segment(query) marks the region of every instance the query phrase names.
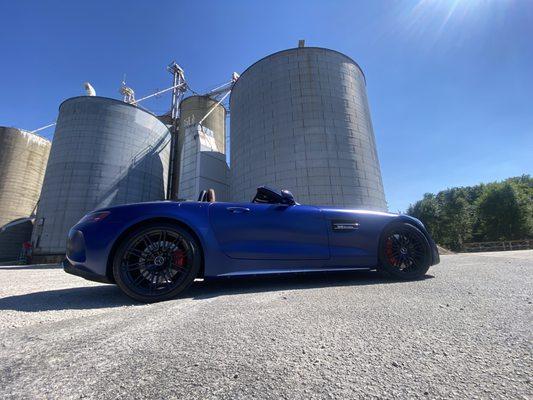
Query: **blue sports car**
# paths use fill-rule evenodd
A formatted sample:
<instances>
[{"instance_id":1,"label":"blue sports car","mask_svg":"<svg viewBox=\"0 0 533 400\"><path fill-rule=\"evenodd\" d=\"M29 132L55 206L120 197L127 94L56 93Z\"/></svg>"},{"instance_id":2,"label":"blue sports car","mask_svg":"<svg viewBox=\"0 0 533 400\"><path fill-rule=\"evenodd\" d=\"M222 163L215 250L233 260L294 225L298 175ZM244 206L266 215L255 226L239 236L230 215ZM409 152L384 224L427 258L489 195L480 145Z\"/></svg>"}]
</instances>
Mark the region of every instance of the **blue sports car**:
<instances>
[{"instance_id":1,"label":"blue sports car","mask_svg":"<svg viewBox=\"0 0 533 400\"><path fill-rule=\"evenodd\" d=\"M94 211L81 219L69 232L66 258L63 265L66 272L99 282L115 283L129 296L144 303L171 299L182 292L197 278L225 277L282 273L376 269L396 279L416 279L424 275L430 266L440 262L436 245L420 221L405 215L304 205L296 203L292 194L287 190L278 191L261 186L251 203L236 203L214 202L214 192L202 192L199 201L176 202L168 201L123 205Z\"/></svg>"}]
</instances>

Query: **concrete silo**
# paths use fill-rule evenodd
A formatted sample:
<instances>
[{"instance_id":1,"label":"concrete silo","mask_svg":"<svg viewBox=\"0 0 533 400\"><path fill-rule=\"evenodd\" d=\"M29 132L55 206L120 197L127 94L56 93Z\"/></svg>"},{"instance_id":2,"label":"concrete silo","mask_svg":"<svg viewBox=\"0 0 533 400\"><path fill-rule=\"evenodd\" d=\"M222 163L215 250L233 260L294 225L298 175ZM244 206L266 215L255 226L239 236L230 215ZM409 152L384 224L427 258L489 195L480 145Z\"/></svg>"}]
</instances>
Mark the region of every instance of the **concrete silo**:
<instances>
[{"instance_id":1,"label":"concrete silo","mask_svg":"<svg viewBox=\"0 0 533 400\"><path fill-rule=\"evenodd\" d=\"M84 96L68 99L61 104L45 178L32 239L35 256L62 256L65 250L65 239L68 231L85 213L98 208L121 204L165 199L170 150L170 133L166 126L150 113L122 101L94 96Z\"/></svg>"},{"instance_id":2,"label":"concrete silo","mask_svg":"<svg viewBox=\"0 0 533 400\"><path fill-rule=\"evenodd\" d=\"M212 132L216 146L219 152L225 154L225 131L226 109L221 105L217 105L217 101L212 99L207 96L195 96L186 97L180 104L180 115L178 136L176 148L175 160L173 170L173 181L172 185L173 191L171 198L177 200L179 181L180 161L185 141L185 133L187 129L196 125L209 113L209 114L202 122L202 126Z\"/></svg>"},{"instance_id":3,"label":"concrete silo","mask_svg":"<svg viewBox=\"0 0 533 400\"><path fill-rule=\"evenodd\" d=\"M20 253L21 247L23 242L30 240L32 226L31 221L13 224L17 220L30 217L35 211L39 198L51 145L50 141L29 132L14 128L0 127L0 229L7 224L12 223L0 232L0 261L16 259Z\"/></svg>"},{"instance_id":4,"label":"concrete silo","mask_svg":"<svg viewBox=\"0 0 533 400\"><path fill-rule=\"evenodd\" d=\"M231 113L231 174L230 187L234 201L246 201L252 198L258 185L267 185L292 190L298 202L304 203L379 210L387 209L366 92L364 74L358 65L349 57L336 51L320 48L302 47L278 52L262 59L251 66L242 74L234 86L230 99Z\"/></svg>"}]
</instances>

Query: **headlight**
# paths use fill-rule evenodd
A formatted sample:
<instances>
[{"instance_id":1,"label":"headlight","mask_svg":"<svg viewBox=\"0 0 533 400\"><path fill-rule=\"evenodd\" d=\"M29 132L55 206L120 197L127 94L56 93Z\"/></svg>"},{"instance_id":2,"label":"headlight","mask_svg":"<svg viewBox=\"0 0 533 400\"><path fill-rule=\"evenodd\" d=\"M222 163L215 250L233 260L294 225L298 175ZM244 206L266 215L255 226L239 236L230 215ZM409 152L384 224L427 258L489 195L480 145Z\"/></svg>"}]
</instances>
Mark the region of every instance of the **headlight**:
<instances>
[{"instance_id":1,"label":"headlight","mask_svg":"<svg viewBox=\"0 0 533 400\"><path fill-rule=\"evenodd\" d=\"M84 223L98 222L104 219L112 213L109 211L103 211L101 212L96 212L90 213L84 216L77 224Z\"/></svg>"}]
</instances>

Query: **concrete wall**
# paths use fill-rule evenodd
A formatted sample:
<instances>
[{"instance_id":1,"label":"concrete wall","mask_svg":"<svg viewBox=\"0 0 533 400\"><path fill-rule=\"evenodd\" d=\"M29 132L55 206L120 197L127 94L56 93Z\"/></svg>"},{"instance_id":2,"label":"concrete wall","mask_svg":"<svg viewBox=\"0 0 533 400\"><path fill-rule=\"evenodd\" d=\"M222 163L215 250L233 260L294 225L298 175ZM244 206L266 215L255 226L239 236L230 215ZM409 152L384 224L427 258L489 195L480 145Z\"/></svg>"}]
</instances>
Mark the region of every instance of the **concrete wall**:
<instances>
[{"instance_id":1,"label":"concrete wall","mask_svg":"<svg viewBox=\"0 0 533 400\"><path fill-rule=\"evenodd\" d=\"M218 152L225 154L225 127L226 111L224 107L220 105L216 106L217 102L206 96L190 96L182 101L180 105L180 115L179 128L175 150L174 175L174 180L171 184L174 193L170 197L174 199L178 198L179 185L180 165L181 156L185 138L185 132L186 128L197 125L202 118L215 106L215 108L203 122L202 125L213 133Z\"/></svg>"},{"instance_id":2,"label":"concrete wall","mask_svg":"<svg viewBox=\"0 0 533 400\"><path fill-rule=\"evenodd\" d=\"M200 192L211 188L215 190L217 201L229 201L229 170L226 160L225 154L216 151L212 151L216 146L213 137L213 132L204 127L193 127L195 126L184 129L184 144L180 163L181 167L180 170L178 198L186 200L196 200Z\"/></svg>"},{"instance_id":3,"label":"concrete wall","mask_svg":"<svg viewBox=\"0 0 533 400\"><path fill-rule=\"evenodd\" d=\"M298 48L279 52L262 59L247 69L235 84L231 96L231 192L233 201L249 201L253 196L258 185L268 185L291 190L299 203L329 205L376 210L387 210L365 86L365 78L359 66L350 58L338 52L320 48Z\"/></svg>"},{"instance_id":4,"label":"concrete wall","mask_svg":"<svg viewBox=\"0 0 533 400\"><path fill-rule=\"evenodd\" d=\"M51 147L51 142L37 135L15 128L0 127L0 227L16 219L30 216L36 207L40 195L46 167Z\"/></svg>"},{"instance_id":5,"label":"concrete wall","mask_svg":"<svg viewBox=\"0 0 533 400\"><path fill-rule=\"evenodd\" d=\"M158 200L165 199L170 150L170 134L166 126L153 115L136 107L117 100L100 97L83 96L69 99L61 104L57 123L32 239L35 255L63 254L65 250L65 240L68 230L85 214L95 209L120 204Z\"/></svg>"}]
</instances>

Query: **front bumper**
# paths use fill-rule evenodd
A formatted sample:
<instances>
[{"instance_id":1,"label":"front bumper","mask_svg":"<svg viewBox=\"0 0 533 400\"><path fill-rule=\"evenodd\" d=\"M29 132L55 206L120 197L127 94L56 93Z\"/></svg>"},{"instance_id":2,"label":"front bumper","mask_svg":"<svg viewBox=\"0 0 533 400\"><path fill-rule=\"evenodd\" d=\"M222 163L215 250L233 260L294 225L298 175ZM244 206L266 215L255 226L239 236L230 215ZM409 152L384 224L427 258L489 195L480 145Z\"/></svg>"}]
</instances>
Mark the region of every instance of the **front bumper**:
<instances>
[{"instance_id":1,"label":"front bumper","mask_svg":"<svg viewBox=\"0 0 533 400\"><path fill-rule=\"evenodd\" d=\"M436 243L435 243L432 238L430 244L431 242L432 256L432 264L430 265L435 265L440 263L440 257Z\"/></svg>"},{"instance_id":2,"label":"front bumper","mask_svg":"<svg viewBox=\"0 0 533 400\"><path fill-rule=\"evenodd\" d=\"M105 276L99 275L95 273L85 269L81 265L76 265L76 266L71 263L65 258L62 263L62 266L65 272L73 275L81 277L88 280L103 283L113 283Z\"/></svg>"}]
</instances>

